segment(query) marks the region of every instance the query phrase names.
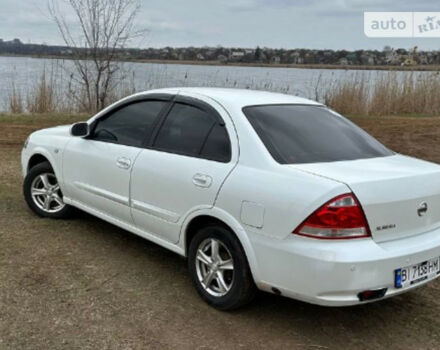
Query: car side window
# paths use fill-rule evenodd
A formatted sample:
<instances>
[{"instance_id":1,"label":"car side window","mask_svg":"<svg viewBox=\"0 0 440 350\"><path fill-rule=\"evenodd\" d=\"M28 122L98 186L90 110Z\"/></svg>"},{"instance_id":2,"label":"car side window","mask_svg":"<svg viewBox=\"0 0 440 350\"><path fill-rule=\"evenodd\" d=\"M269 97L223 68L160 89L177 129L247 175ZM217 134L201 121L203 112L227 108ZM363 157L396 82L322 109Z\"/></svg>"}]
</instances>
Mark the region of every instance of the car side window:
<instances>
[{"instance_id":1,"label":"car side window","mask_svg":"<svg viewBox=\"0 0 440 350\"><path fill-rule=\"evenodd\" d=\"M214 116L204 110L194 106L180 103L175 103L160 130L155 141L154 148L168 152L226 162L230 160L230 142L224 125Z\"/></svg>"},{"instance_id":2,"label":"car side window","mask_svg":"<svg viewBox=\"0 0 440 350\"><path fill-rule=\"evenodd\" d=\"M217 123L211 130L203 147L200 155L204 158L215 160L223 162L229 162L231 158L231 146L228 134L225 126Z\"/></svg>"},{"instance_id":3,"label":"car side window","mask_svg":"<svg viewBox=\"0 0 440 350\"><path fill-rule=\"evenodd\" d=\"M164 101L153 100L145 101L135 102L120 108L99 120L96 125L90 138L96 140L100 141L116 143L129 146L141 147L146 140L148 141L151 136L157 117L168 102Z\"/></svg>"}]
</instances>

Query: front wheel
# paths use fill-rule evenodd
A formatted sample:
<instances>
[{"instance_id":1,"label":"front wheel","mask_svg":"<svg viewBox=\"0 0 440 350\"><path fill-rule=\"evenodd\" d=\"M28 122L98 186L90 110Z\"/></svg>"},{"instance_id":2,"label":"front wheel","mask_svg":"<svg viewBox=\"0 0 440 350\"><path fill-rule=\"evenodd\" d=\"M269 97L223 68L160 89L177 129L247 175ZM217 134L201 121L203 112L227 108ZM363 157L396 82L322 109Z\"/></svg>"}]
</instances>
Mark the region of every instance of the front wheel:
<instances>
[{"instance_id":1,"label":"front wheel","mask_svg":"<svg viewBox=\"0 0 440 350\"><path fill-rule=\"evenodd\" d=\"M72 213L73 208L64 203L62 193L57 179L51 166L48 162L43 162L31 168L24 180L23 189L25 199L29 207L39 216L44 217L59 219L68 217Z\"/></svg>"},{"instance_id":2,"label":"front wheel","mask_svg":"<svg viewBox=\"0 0 440 350\"><path fill-rule=\"evenodd\" d=\"M220 310L230 310L238 308L250 302L254 296L256 290L244 251L239 242L232 232L226 228L219 225L207 227L200 229L191 241L188 254L188 265L191 276L196 289L200 295L207 303Z\"/></svg>"}]
</instances>

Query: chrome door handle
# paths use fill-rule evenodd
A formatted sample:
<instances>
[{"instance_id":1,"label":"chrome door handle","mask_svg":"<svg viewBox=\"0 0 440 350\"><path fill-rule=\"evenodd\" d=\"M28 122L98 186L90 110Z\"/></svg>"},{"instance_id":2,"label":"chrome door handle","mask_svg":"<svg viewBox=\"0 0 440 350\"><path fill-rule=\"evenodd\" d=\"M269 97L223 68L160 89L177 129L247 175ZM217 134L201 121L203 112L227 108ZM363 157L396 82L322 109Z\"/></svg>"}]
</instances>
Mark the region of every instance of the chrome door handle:
<instances>
[{"instance_id":1,"label":"chrome door handle","mask_svg":"<svg viewBox=\"0 0 440 350\"><path fill-rule=\"evenodd\" d=\"M203 174L195 174L192 179L194 185L201 187L207 188L211 186L212 182L212 180L211 176Z\"/></svg>"},{"instance_id":2,"label":"chrome door handle","mask_svg":"<svg viewBox=\"0 0 440 350\"><path fill-rule=\"evenodd\" d=\"M131 160L125 157L120 157L116 160L116 164L119 168L124 169L129 169L131 166Z\"/></svg>"}]
</instances>

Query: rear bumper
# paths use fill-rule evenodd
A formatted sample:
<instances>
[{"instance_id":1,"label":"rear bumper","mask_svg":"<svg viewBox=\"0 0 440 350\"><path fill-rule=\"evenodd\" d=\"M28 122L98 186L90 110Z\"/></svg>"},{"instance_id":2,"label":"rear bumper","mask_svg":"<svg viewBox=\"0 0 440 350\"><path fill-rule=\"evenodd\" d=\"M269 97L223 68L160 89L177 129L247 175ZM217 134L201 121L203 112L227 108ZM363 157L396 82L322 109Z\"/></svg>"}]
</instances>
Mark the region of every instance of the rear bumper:
<instances>
[{"instance_id":1,"label":"rear bumper","mask_svg":"<svg viewBox=\"0 0 440 350\"><path fill-rule=\"evenodd\" d=\"M360 302L357 294L367 290L387 289L384 299L410 290L426 283L426 281L407 288L394 288L394 274L396 269L425 261L440 256L440 228L433 231L408 238L381 243L376 243L371 238L345 241L331 241L311 239L293 235L284 240L278 240L253 233L248 233L255 253L259 279L255 282L260 289L271 292L272 288L276 288L285 296L316 304L328 306L339 306L361 304L369 301Z\"/></svg>"}]
</instances>

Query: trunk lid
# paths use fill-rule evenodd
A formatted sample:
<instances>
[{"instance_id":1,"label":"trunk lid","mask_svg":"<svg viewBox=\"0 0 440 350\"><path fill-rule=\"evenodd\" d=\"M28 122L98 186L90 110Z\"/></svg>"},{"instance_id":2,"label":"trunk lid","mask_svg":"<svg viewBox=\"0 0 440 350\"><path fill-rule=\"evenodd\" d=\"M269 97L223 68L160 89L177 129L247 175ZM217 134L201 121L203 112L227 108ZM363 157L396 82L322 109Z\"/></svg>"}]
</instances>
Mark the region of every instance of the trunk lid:
<instances>
[{"instance_id":1,"label":"trunk lid","mask_svg":"<svg viewBox=\"0 0 440 350\"><path fill-rule=\"evenodd\" d=\"M440 165L400 155L394 155L389 157L325 163L305 164L294 164L290 166L300 170L337 181L346 184L358 198L362 206L371 230L372 237L377 242L383 242L424 233L440 227Z\"/></svg>"}]
</instances>

